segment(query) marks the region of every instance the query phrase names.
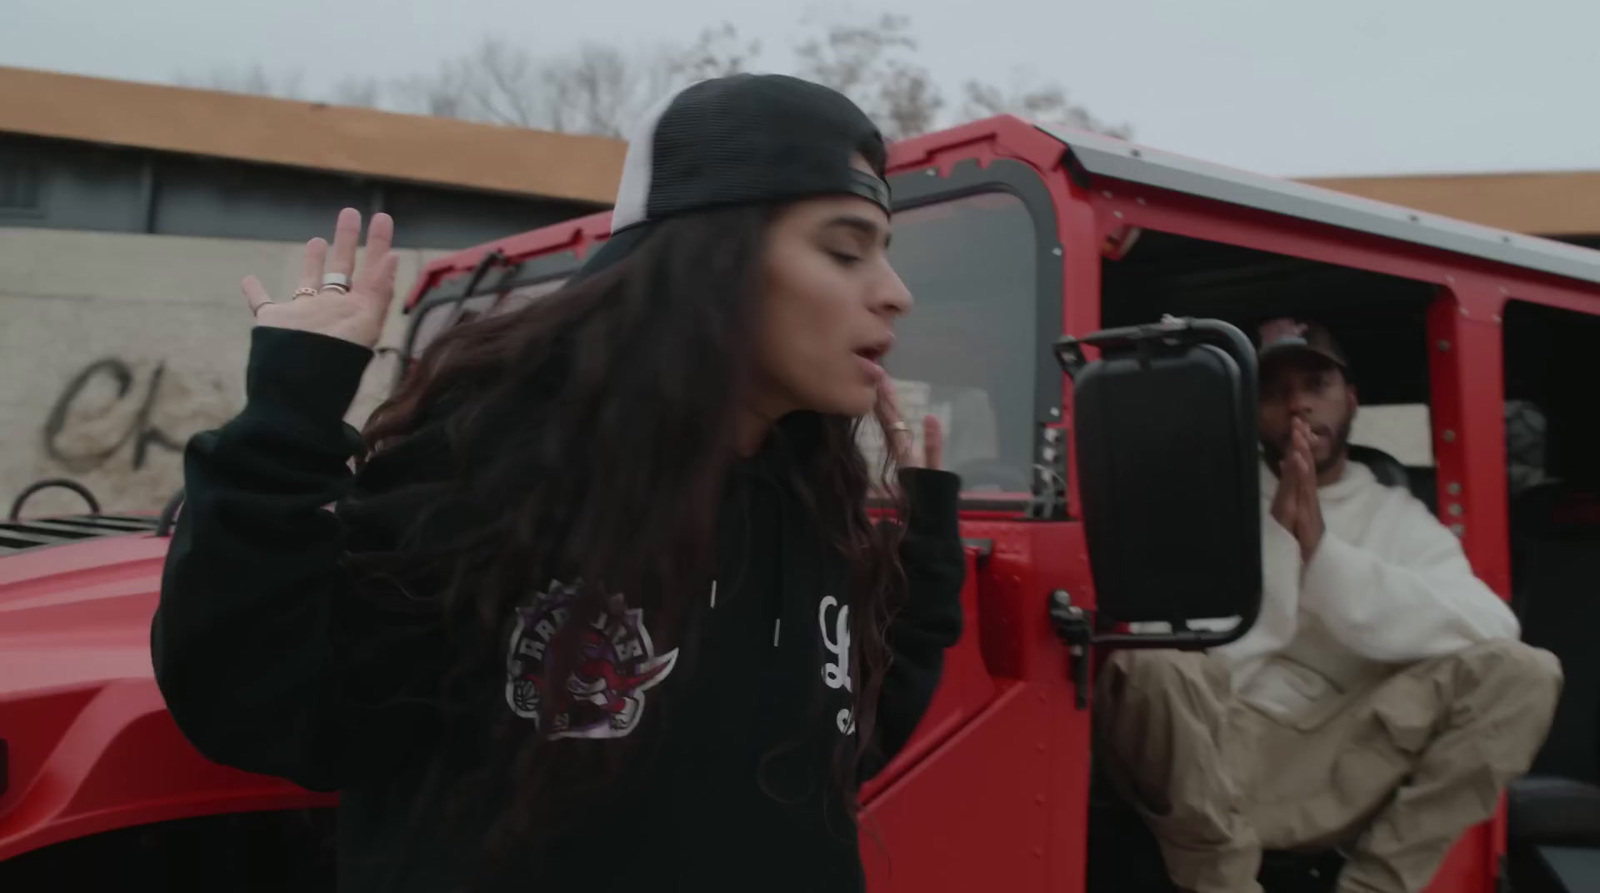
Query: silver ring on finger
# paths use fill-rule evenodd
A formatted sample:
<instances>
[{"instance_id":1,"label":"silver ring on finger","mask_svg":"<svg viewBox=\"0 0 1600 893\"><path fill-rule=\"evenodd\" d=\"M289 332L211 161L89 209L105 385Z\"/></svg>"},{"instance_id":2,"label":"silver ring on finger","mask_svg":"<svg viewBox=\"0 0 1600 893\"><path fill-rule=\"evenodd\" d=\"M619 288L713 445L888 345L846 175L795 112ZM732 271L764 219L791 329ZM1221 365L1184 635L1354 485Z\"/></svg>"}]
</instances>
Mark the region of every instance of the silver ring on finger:
<instances>
[{"instance_id":1,"label":"silver ring on finger","mask_svg":"<svg viewBox=\"0 0 1600 893\"><path fill-rule=\"evenodd\" d=\"M341 273L327 273L322 276L321 284L322 290L333 290L343 293L347 293L350 289L350 277Z\"/></svg>"},{"instance_id":2,"label":"silver ring on finger","mask_svg":"<svg viewBox=\"0 0 1600 893\"><path fill-rule=\"evenodd\" d=\"M318 293L317 289L309 287L301 287L296 289L291 300L300 297L314 296Z\"/></svg>"},{"instance_id":3,"label":"silver ring on finger","mask_svg":"<svg viewBox=\"0 0 1600 893\"><path fill-rule=\"evenodd\" d=\"M891 431L910 434L911 430L910 426L905 421L900 421L891 424L889 428Z\"/></svg>"}]
</instances>

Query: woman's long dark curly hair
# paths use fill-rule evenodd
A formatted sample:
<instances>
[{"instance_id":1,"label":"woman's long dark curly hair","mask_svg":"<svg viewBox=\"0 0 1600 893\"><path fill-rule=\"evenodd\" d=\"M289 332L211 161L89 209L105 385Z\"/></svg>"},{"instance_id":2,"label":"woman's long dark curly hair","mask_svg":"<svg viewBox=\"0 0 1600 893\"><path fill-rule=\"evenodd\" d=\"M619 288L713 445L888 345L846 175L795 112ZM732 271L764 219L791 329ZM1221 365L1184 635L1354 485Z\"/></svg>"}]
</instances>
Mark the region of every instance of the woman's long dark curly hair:
<instances>
[{"instance_id":1,"label":"woman's long dark curly hair","mask_svg":"<svg viewBox=\"0 0 1600 893\"><path fill-rule=\"evenodd\" d=\"M725 479L736 461L735 426L750 385L764 289L764 241L777 206L741 206L690 214L658 223L649 238L619 264L508 314L479 320L448 331L426 350L397 392L371 417L364 434L371 463L418 434L443 432L449 469L435 479L406 484L381 499L421 505L410 539L388 556L356 556L367 579L406 579L411 586L365 588L442 615L461 692L493 690L486 674L503 672L506 635L516 606L554 579L585 581L569 630L601 612L604 593L624 593L673 641L705 587L715 559L715 525ZM858 749L872 742L876 703L890 657L885 635L899 572L892 526L874 525L866 510L874 476L856 443L858 419L819 416L808 420L816 443L795 463L793 483L823 539L837 549L850 571ZM488 742L500 758L481 763L480 780L510 798L491 825L490 844L509 848L558 818L566 825L618 774L621 742L551 740L514 727L503 705L496 713L507 718ZM557 636L542 683L565 679L574 665L574 636ZM840 759L842 795L853 805L856 752ZM440 694L447 706L458 693Z\"/></svg>"}]
</instances>

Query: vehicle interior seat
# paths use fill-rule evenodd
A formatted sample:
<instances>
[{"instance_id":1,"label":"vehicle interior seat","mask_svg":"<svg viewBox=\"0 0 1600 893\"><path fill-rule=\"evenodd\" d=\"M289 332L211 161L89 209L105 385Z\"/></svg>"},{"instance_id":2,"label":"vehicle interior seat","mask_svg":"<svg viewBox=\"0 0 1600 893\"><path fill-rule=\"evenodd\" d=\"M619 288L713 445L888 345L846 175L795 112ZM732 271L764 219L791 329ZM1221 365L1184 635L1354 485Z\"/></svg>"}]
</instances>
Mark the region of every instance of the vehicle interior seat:
<instances>
[{"instance_id":1,"label":"vehicle interior seat","mask_svg":"<svg viewBox=\"0 0 1600 893\"><path fill-rule=\"evenodd\" d=\"M1353 444L1348 445L1348 458L1368 466L1381 485L1411 489L1411 477L1406 466L1389 453L1375 447Z\"/></svg>"},{"instance_id":2,"label":"vehicle interior seat","mask_svg":"<svg viewBox=\"0 0 1600 893\"><path fill-rule=\"evenodd\" d=\"M1568 891L1600 889L1600 650L1593 641L1600 626L1600 488L1557 482L1534 487L1517 496L1512 505L1513 605L1521 619L1524 641L1555 653L1562 662L1565 681L1551 731L1528 776L1513 783L1508 791L1510 856L1519 891ZM1587 869L1571 857L1587 850Z\"/></svg>"},{"instance_id":3,"label":"vehicle interior seat","mask_svg":"<svg viewBox=\"0 0 1600 893\"><path fill-rule=\"evenodd\" d=\"M1429 508L1431 512L1437 514L1436 470L1431 467L1415 467L1405 465L1392 455L1378 448L1350 443L1348 447L1349 458L1368 466L1378 481L1386 486L1406 488Z\"/></svg>"}]
</instances>

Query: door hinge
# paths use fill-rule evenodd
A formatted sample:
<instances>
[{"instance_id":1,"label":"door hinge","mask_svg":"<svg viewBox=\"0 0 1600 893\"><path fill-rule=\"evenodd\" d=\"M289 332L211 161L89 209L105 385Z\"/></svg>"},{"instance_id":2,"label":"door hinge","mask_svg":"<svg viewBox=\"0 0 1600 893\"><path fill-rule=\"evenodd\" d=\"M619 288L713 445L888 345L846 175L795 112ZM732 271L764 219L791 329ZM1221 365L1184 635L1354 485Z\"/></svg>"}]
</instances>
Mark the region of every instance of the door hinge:
<instances>
[{"instance_id":1,"label":"door hinge","mask_svg":"<svg viewBox=\"0 0 1600 893\"><path fill-rule=\"evenodd\" d=\"M1030 500L1027 510L1027 517L1033 520L1064 520L1067 516L1067 466L1066 433L1064 426L1053 423L1040 426Z\"/></svg>"},{"instance_id":2,"label":"door hinge","mask_svg":"<svg viewBox=\"0 0 1600 893\"><path fill-rule=\"evenodd\" d=\"M1078 710L1087 708L1089 699L1089 655L1093 637L1092 618L1088 611L1073 604L1070 594L1063 590L1055 590L1050 597L1049 608L1052 625L1061 641L1068 646L1071 657L1071 675L1075 690L1075 704Z\"/></svg>"}]
</instances>

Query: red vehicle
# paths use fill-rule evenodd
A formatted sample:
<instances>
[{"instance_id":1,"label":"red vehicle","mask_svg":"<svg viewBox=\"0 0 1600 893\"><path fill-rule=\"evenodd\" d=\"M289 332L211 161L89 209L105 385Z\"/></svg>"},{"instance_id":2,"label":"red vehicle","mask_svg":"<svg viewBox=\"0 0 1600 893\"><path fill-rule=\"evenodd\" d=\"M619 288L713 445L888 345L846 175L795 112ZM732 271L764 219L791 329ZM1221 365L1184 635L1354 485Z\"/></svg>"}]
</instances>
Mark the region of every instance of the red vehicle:
<instances>
[{"instance_id":1,"label":"red vehicle","mask_svg":"<svg viewBox=\"0 0 1600 893\"><path fill-rule=\"evenodd\" d=\"M1600 625L1600 414L1593 412L1591 352L1600 335L1600 254L1206 164L1091 134L1053 131L1004 116L895 145L890 162L897 213L893 259L919 303L902 325L893 370L914 410L941 414L950 433L947 463L966 479L962 526L970 548L965 637L949 655L943 686L912 745L864 792L863 850L872 890L1167 891L1157 851L1132 814L1095 783L1088 705L1093 664L1113 647L1205 647L1229 632L1131 633L1128 622L1240 617L1232 635L1250 624L1259 601L1253 360L1237 329L1272 314L1323 318L1345 342L1369 415L1414 420L1419 457L1364 450L1381 479L1411 488L1458 533L1479 575L1515 605L1527 639L1561 656L1568 682L1547 748L1496 819L1464 835L1430 889L1455 893L1600 889L1600 662L1589 640ZM208 763L189 747L165 712L149 666L147 639L166 542L155 520L93 515L0 525L0 887L27 880L70 889L87 877L168 889L331 887L330 799ZM463 251L429 265L409 301L408 357L460 320L517 307L556 287L608 231L603 213ZM1338 854L1269 854L1264 880L1272 891L1327 890L1338 869ZM1537 410L1545 442L1537 474L1507 442L1508 405L1518 421Z\"/></svg>"}]
</instances>

